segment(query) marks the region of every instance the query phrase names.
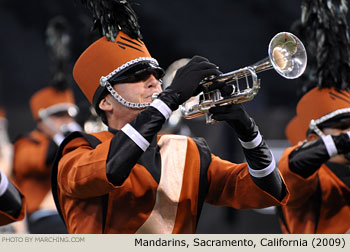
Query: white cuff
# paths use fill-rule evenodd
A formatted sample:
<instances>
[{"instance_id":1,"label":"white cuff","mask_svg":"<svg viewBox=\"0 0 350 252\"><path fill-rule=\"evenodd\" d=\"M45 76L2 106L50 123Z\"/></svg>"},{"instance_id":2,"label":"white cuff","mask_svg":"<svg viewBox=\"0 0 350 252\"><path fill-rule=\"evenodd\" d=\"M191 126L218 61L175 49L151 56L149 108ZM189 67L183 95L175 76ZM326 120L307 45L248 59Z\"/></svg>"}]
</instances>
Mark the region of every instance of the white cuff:
<instances>
[{"instance_id":1,"label":"white cuff","mask_svg":"<svg viewBox=\"0 0 350 252\"><path fill-rule=\"evenodd\" d=\"M0 171L1 175L0 190L0 197L5 193L8 187L8 183L9 183L8 179L4 172Z\"/></svg>"},{"instance_id":2,"label":"white cuff","mask_svg":"<svg viewBox=\"0 0 350 252\"><path fill-rule=\"evenodd\" d=\"M253 169L249 167L248 167L250 175L254 177L259 178L265 177L272 173L276 167L276 163L273 155L270 151L272 158L272 160L270 164L266 168L259 170Z\"/></svg>"},{"instance_id":3,"label":"white cuff","mask_svg":"<svg viewBox=\"0 0 350 252\"><path fill-rule=\"evenodd\" d=\"M62 134L58 133L55 135L54 134L53 140L58 146L62 143L65 138Z\"/></svg>"},{"instance_id":4,"label":"white cuff","mask_svg":"<svg viewBox=\"0 0 350 252\"><path fill-rule=\"evenodd\" d=\"M121 130L130 138L144 151L146 151L146 150L150 144L142 135L129 124L126 124Z\"/></svg>"},{"instance_id":5,"label":"white cuff","mask_svg":"<svg viewBox=\"0 0 350 252\"><path fill-rule=\"evenodd\" d=\"M70 132L81 131L82 131L82 129L78 123L76 122L72 122L67 125Z\"/></svg>"},{"instance_id":6,"label":"white cuff","mask_svg":"<svg viewBox=\"0 0 350 252\"><path fill-rule=\"evenodd\" d=\"M238 139L240 142L243 148L248 149L253 149L260 145L260 144L262 141L262 137L259 131L258 132L258 133L256 137L251 141L249 142L245 142L239 139Z\"/></svg>"},{"instance_id":7,"label":"white cuff","mask_svg":"<svg viewBox=\"0 0 350 252\"><path fill-rule=\"evenodd\" d=\"M330 157L332 157L338 154L338 152L332 137L331 135L326 135L328 136L323 136L322 139L324 143L328 153Z\"/></svg>"},{"instance_id":8,"label":"white cuff","mask_svg":"<svg viewBox=\"0 0 350 252\"><path fill-rule=\"evenodd\" d=\"M149 105L157 109L165 118L167 120L170 116L172 112L172 111L163 101L159 99L156 99Z\"/></svg>"}]
</instances>

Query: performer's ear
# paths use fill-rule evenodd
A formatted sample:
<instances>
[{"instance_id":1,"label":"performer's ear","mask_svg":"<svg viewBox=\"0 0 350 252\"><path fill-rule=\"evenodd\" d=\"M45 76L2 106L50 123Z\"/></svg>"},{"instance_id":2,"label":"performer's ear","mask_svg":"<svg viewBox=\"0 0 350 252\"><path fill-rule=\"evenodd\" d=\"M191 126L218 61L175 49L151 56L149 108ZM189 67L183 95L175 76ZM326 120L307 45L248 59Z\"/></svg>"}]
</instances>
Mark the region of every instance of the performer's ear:
<instances>
[{"instance_id":1,"label":"performer's ear","mask_svg":"<svg viewBox=\"0 0 350 252\"><path fill-rule=\"evenodd\" d=\"M107 96L102 99L101 100L99 104L99 108L103 111L107 112L111 112L112 110L112 103L109 98L110 98L108 94Z\"/></svg>"}]
</instances>

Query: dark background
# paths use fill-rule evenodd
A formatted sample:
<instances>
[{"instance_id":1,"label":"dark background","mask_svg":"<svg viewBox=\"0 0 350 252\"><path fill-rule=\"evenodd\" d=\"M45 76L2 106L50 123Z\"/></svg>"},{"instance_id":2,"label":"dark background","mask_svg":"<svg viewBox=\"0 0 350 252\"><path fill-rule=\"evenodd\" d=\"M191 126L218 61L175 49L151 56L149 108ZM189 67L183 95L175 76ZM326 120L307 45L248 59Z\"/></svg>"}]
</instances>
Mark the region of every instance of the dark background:
<instances>
[{"instance_id":1,"label":"dark background","mask_svg":"<svg viewBox=\"0 0 350 252\"><path fill-rule=\"evenodd\" d=\"M165 68L177 59L197 55L202 55L219 66L221 71L226 72L250 65L266 57L269 41L277 32L290 31L291 24L300 17L300 0L253 0L245 1L217 0L213 1L205 0L137 0L138 5L134 6L138 15L144 40L153 57ZM11 139L32 129L35 125L32 119L28 103L30 96L36 91L50 84L51 77L50 70L51 63L45 43L45 29L49 20L58 15L64 16L71 25L73 43L71 67L78 56L90 43L87 33L91 25L90 15L77 0L48 0L24 1L0 0L0 105L6 109L9 122L9 132ZM297 100L296 92L299 80L285 80L272 70L259 74L262 81L261 89L254 100L244 105L255 120L266 139L281 140L285 139L284 128L294 114ZM216 208L206 207L197 232L206 233L268 233L280 232L276 218L272 215L262 215L252 210L238 211L222 207ZM241 151L237 150L233 132L224 124L209 126L199 120L188 122L194 135L204 136L215 154L232 161L238 162L242 161ZM78 106L86 104L86 100L72 80Z\"/></svg>"}]
</instances>

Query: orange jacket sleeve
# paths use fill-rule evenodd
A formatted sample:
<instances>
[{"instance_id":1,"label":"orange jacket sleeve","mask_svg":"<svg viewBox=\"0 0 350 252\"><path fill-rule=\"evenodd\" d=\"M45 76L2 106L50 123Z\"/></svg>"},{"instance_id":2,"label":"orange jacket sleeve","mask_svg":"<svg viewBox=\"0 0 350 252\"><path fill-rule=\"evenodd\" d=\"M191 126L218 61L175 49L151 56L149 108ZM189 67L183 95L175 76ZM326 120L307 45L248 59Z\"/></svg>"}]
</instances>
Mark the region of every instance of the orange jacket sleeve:
<instances>
[{"instance_id":1,"label":"orange jacket sleeve","mask_svg":"<svg viewBox=\"0 0 350 252\"><path fill-rule=\"evenodd\" d=\"M207 202L215 205L230 206L237 209L260 208L268 207L268 206L285 204L289 196L288 190L282 201L279 201L269 194L258 187L253 181L250 176L247 163L236 164L223 160L216 156L212 155L212 161L208 169L209 191L206 200Z\"/></svg>"},{"instance_id":2,"label":"orange jacket sleeve","mask_svg":"<svg viewBox=\"0 0 350 252\"><path fill-rule=\"evenodd\" d=\"M86 198L104 195L105 194L116 188L113 184L108 181L106 174L106 162L108 155L111 139L100 144L94 149L89 144L84 138L76 138L69 142L63 150L63 155L58 165L58 175L57 179L61 190L67 195L77 198Z\"/></svg>"},{"instance_id":3,"label":"orange jacket sleeve","mask_svg":"<svg viewBox=\"0 0 350 252\"><path fill-rule=\"evenodd\" d=\"M317 188L317 172L316 172L308 178L304 178L290 170L289 165L289 157L292 152L300 146L292 146L294 147L287 148L284 152L278 164L279 169L286 182L288 188L290 192L290 198L288 202L289 206L293 205L295 206L304 204L313 194Z\"/></svg>"}]
</instances>

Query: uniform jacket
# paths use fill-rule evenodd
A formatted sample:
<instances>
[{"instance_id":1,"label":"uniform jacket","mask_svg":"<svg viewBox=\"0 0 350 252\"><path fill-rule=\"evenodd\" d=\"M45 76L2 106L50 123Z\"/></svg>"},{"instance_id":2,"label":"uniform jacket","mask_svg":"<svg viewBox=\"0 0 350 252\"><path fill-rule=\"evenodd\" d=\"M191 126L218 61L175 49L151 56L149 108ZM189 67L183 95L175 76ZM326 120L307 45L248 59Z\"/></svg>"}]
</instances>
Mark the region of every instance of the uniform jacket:
<instances>
[{"instance_id":1,"label":"uniform jacket","mask_svg":"<svg viewBox=\"0 0 350 252\"><path fill-rule=\"evenodd\" d=\"M293 150L297 148L297 146L287 149L282 156L278 166L284 178L290 193L289 201L286 205L281 207L282 212L281 219L282 229L284 233L308 234L317 233L343 233L350 232L350 189L331 169L328 165L324 164L311 176L306 179L291 171L289 167L289 156Z\"/></svg>"},{"instance_id":2,"label":"uniform jacket","mask_svg":"<svg viewBox=\"0 0 350 252\"><path fill-rule=\"evenodd\" d=\"M50 138L39 131L33 130L28 136L20 138L14 143L14 164L13 168L15 181L27 199L27 210L29 214L39 209L40 204L51 189L51 182L50 177L51 167L54 155L54 152L50 155Z\"/></svg>"},{"instance_id":3,"label":"uniform jacket","mask_svg":"<svg viewBox=\"0 0 350 252\"><path fill-rule=\"evenodd\" d=\"M102 143L93 148L83 136L72 137L61 144L62 156L57 167L57 188L53 187L53 193L57 192L57 201L63 217L70 233L194 233L201 210L204 201L215 205L228 206L239 209L250 208L261 208L273 205L284 204L289 194L280 202L254 184L249 174L247 164L236 164L225 161L210 153L208 146L203 139L174 135L166 135L158 136L143 154L131 171L129 175L121 186L115 186L108 181L106 174L106 162L113 134L109 132L102 132L94 134Z\"/></svg>"}]
</instances>

